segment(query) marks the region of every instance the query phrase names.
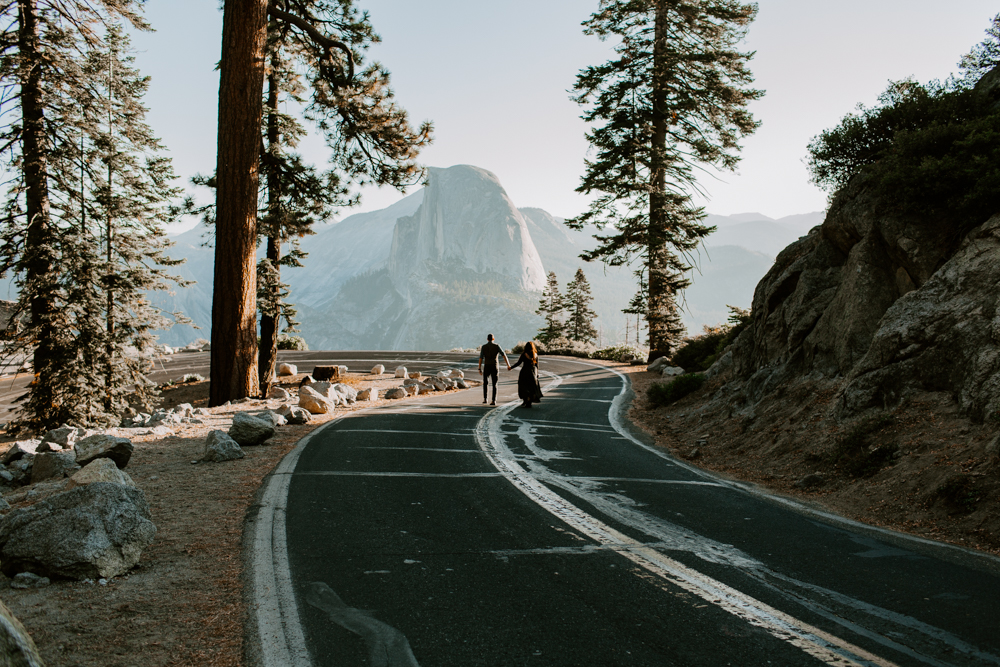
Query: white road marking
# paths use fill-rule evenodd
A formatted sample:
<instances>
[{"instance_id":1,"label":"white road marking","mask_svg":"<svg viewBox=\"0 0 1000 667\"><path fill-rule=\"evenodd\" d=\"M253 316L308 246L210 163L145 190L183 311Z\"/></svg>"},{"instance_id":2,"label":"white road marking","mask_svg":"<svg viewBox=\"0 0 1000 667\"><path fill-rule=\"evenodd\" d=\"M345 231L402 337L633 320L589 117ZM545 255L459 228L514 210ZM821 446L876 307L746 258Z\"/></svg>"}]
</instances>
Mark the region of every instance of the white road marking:
<instances>
[{"instance_id":1,"label":"white road marking","mask_svg":"<svg viewBox=\"0 0 1000 667\"><path fill-rule=\"evenodd\" d=\"M409 434L432 435L450 436L459 437L467 437L473 433L472 429L466 430L457 430L449 432L427 431L388 429L337 429L337 433L348 433L352 432L363 433L390 433Z\"/></svg>"},{"instance_id":2,"label":"white road marking","mask_svg":"<svg viewBox=\"0 0 1000 667\"><path fill-rule=\"evenodd\" d=\"M765 631L833 667L868 666L891 667L893 663L788 615L674 560L613 528L577 507L539 481L537 469L529 472L507 446L502 428L503 420L518 403L513 402L486 415L477 425L476 440L498 471L531 500L599 544L619 546L618 553L642 568ZM558 377L550 386L557 385L562 381Z\"/></svg>"}]
</instances>

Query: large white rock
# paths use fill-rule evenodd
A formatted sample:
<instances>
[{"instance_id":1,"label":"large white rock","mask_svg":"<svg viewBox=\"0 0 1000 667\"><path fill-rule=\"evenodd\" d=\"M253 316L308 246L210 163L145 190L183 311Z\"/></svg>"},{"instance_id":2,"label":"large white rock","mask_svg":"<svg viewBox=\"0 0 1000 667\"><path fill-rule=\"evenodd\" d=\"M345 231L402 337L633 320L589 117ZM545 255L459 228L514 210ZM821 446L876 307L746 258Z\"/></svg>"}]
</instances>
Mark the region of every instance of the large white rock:
<instances>
[{"instance_id":1,"label":"large white rock","mask_svg":"<svg viewBox=\"0 0 1000 667\"><path fill-rule=\"evenodd\" d=\"M333 405L335 406L343 402L343 396L336 388L336 383L324 382L314 382L308 387L324 398Z\"/></svg>"},{"instance_id":2,"label":"large white rock","mask_svg":"<svg viewBox=\"0 0 1000 667\"><path fill-rule=\"evenodd\" d=\"M7 465L26 456L34 456L40 443L39 439L30 439L15 442L11 445L0 459L0 463Z\"/></svg>"},{"instance_id":3,"label":"large white rock","mask_svg":"<svg viewBox=\"0 0 1000 667\"><path fill-rule=\"evenodd\" d=\"M134 487L135 483L128 474L118 468L112 460L105 458L100 458L92 461L70 477L68 481L68 488L101 482L105 482Z\"/></svg>"},{"instance_id":4,"label":"large white rock","mask_svg":"<svg viewBox=\"0 0 1000 667\"><path fill-rule=\"evenodd\" d=\"M662 377L672 377L686 374L683 368L672 366L663 366L660 371Z\"/></svg>"},{"instance_id":5,"label":"large white rock","mask_svg":"<svg viewBox=\"0 0 1000 667\"><path fill-rule=\"evenodd\" d=\"M278 372L278 376L291 376L297 374L297 366L293 364L283 363L279 365Z\"/></svg>"},{"instance_id":6,"label":"large white rock","mask_svg":"<svg viewBox=\"0 0 1000 667\"><path fill-rule=\"evenodd\" d=\"M109 458L120 468L126 467L133 452L133 444L127 439L104 434L96 434L79 440L74 447L75 451L76 463L83 466L98 458Z\"/></svg>"},{"instance_id":7,"label":"large white rock","mask_svg":"<svg viewBox=\"0 0 1000 667\"><path fill-rule=\"evenodd\" d=\"M14 509L0 520L0 568L8 577L26 571L45 576L84 579L111 578L125 573L139 561L143 549L151 543L156 532L145 496L140 489L112 483L99 482L74 488L47 498L25 508Z\"/></svg>"},{"instance_id":8,"label":"large white rock","mask_svg":"<svg viewBox=\"0 0 1000 667\"><path fill-rule=\"evenodd\" d=\"M398 366L395 370L394 378L408 378L407 368L403 366Z\"/></svg>"},{"instance_id":9,"label":"large white rock","mask_svg":"<svg viewBox=\"0 0 1000 667\"><path fill-rule=\"evenodd\" d=\"M212 430L205 439L204 448L200 461L209 462L221 462L243 458L245 454L238 443L226 433L220 430Z\"/></svg>"},{"instance_id":10,"label":"large white rock","mask_svg":"<svg viewBox=\"0 0 1000 667\"><path fill-rule=\"evenodd\" d=\"M288 424L286 417L275 411L268 410L255 415L255 417L270 424L274 428Z\"/></svg>"},{"instance_id":11,"label":"large white rock","mask_svg":"<svg viewBox=\"0 0 1000 667\"><path fill-rule=\"evenodd\" d=\"M376 388L366 388L357 393L356 401L371 401L378 400L379 396L378 389Z\"/></svg>"},{"instance_id":12,"label":"large white rock","mask_svg":"<svg viewBox=\"0 0 1000 667\"><path fill-rule=\"evenodd\" d=\"M348 373L348 366L344 365L340 365L339 367L338 365L339 373L340 377L345 377Z\"/></svg>"},{"instance_id":13,"label":"large white rock","mask_svg":"<svg viewBox=\"0 0 1000 667\"><path fill-rule=\"evenodd\" d=\"M263 444L268 439L274 435L275 430L271 423L245 412L237 412L233 417L232 424L228 432L229 436L242 446L250 446Z\"/></svg>"},{"instance_id":14,"label":"large white rock","mask_svg":"<svg viewBox=\"0 0 1000 667\"><path fill-rule=\"evenodd\" d=\"M334 406L327 398L312 389L312 385L305 385L299 388L299 401L298 405L312 414L325 414L333 412Z\"/></svg>"},{"instance_id":15,"label":"large white rock","mask_svg":"<svg viewBox=\"0 0 1000 667\"><path fill-rule=\"evenodd\" d=\"M84 429L66 426L63 426L46 432L41 438L41 445L48 443L58 445L58 449L64 449L72 447L78 439L91 435L94 431L88 431ZM45 449L40 447L38 451L52 451Z\"/></svg>"},{"instance_id":16,"label":"large white rock","mask_svg":"<svg viewBox=\"0 0 1000 667\"><path fill-rule=\"evenodd\" d=\"M333 385L333 390L341 397L343 402L349 403L353 403L357 398L358 391L348 384L342 383L337 383Z\"/></svg>"},{"instance_id":17,"label":"large white rock","mask_svg":"<svg viewBox=\"0 0 1000 667\"><path fill-rule=\"evenodd\" d=\"M372 367L371 374L376 375L382 375L385 371L385 366L381 364Z\"/></svg>"}]
</instances>

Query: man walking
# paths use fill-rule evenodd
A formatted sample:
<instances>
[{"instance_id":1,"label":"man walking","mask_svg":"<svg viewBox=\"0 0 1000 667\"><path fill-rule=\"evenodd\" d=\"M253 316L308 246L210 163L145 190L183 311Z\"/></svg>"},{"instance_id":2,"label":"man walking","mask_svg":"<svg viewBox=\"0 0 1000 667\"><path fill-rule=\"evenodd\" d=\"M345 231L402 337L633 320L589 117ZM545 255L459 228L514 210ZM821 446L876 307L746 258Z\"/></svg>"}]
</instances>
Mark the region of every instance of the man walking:
<instances>
[{"instance_id":1,"label":"man walking","mask_svg":"<svg viewBox=\"0 0 1000 667\"><path fill-rule=\"evenodd\" d=\"M486 404L487 400L487 389L491 376L493 381L492 400L490 404L496 406L496 400L498 376L498 357L502 355L508 370L512 369L506 354L500 346L494 343L494 337L491 332L487 337L487 342L481 349L479 361L479 372L484 378L483 385L484 399L483 403Z\"/></svg>"}]
</instances>

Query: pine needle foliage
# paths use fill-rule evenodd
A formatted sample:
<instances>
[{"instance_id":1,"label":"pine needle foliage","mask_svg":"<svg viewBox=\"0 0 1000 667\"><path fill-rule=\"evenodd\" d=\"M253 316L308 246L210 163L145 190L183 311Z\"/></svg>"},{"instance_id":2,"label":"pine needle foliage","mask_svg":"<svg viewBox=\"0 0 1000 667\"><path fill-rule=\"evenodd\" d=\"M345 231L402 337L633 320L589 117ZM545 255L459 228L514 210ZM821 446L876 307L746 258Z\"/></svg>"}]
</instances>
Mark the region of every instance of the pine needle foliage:
<instances>
[{"instance_id":1,"label":"pine needle foliage","mask_svg":"<svg viewBox=\"0 0 1000 667\"><path fill-rule=\"evenodd\" d=\"M170 166L146 140L141 105L133 106L146 87L124 59L118 83L104 76L94 79L95 62L113 41L124 39L114 26L123 21L138 29L148 29L133 0L20 0L0 4L3 37L0 41L0 149L7 188L0 228L0 274L12 273L19 291L17 319L25 324L4 346L6 357L31 357L34 376L13 427L37 431L64 423L92 424L108 422L130 387L148 398L140 361L134 360L135 345L147 345L149 322L159 318L142 300L131 300L132 289L156 289L159 268L138 268L131 263L137 257L169 265L162 236L147 246L134 227L125 230L112 223L112 244L96 231L99 218L135 215L153 225L155 200L169 190ZM130 102L112 105L113 122L129 131L113 137L96 124L98 106L106 120L111 88L121 86L115 94ZM106 180L108 172L122 177L118 182ZM118 353L128 349L128 361Z\"/></svg>"},{"instance_id":2,"label":"pine needle foliage","mask_svg":"<svg viewBox=\"0 0 1000 667\"><path fill-rule=\"evenodd\" d=\"M606 233L595 234L598 246L580 256L587 261L599 259L613 266L641 260L647 276L646 316L652 357L668 352L675 341L678 293L690 284L682 277L691 268L686 258L713 229L703 224L704 210L693 205L691 195L697 191L696 170L708 166L731 171L738 163L739 140L759 126L745 107L764 93L750 87L752 76L746 65L753 54L737 49L757 11L756 5L730 0L707 0L695 3L678 0L601 0L599 9L584 25L587 34L615 41L615 57L605 63L581 70L574 87L575 100L586 108L583 119L593 126L586 136L596 155L587 162L579 193L596 194L588 211L566 223L577 230L591 223Z\"/></svg>"},{"instance_id":3,"label":"pine needle foliage","mask_svg":"<svg viewBox=\"0 0 1000 667\"><path fill-rule=\"evenodd\" d=\"M593 343L597 336L597 332L593 325L593 321L598 315L589 307L593 300L590 287L582 268L578 268L573 280L567 284L564 302L568 316L565 326L565 335L569 340L584 343Z\"/></svg>"},{"instance_id":4,"label":"pine needle foliage","mask_svg":"<svg viewBox=\"0 0 1000 667\"><path fill-rule=\"evenodd\" d=\"M535 313L542 316L545 321L543 328L539 330L536 336L536 341L546 344L556 339L564 336L565 325L561 318L566 308L565 302L560 292L558 280L555 272L551 271L547 275L547 283L542 295L538 308Z\"/></svg>"}]
</instances>

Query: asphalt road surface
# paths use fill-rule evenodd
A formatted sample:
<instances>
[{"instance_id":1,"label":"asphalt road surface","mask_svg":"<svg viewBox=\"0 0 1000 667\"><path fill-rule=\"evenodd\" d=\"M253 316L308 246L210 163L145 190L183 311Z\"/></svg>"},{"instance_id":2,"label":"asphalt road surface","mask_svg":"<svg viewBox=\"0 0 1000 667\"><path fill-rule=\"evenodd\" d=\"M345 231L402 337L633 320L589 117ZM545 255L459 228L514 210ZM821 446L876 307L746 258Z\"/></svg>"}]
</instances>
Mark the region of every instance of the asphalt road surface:
<instances>
[{"instance_id":1,"label":"asphalt road surface","mask_svg":"<svg viewBox=\"0 0 1000 667\"><path fill-rule=\"evenodd\" d=\"M498 407L483 406L481 390L427 396L348 415L309 435L262 486L257 515L249 524L248 557L258 664L397 667L563 665L707 665L1000 665L1000 561L968 551L859 525L703 473L656 450L623 419L629 383L612 370L579 361L542 358L544 401L529 410L516 407L516 372L503 372ZM391 352L283 352L278 356L301 367L336 361L360 372L379 362L428 372L459 366L475 378L476 359L467 355ZM159 382L194 372L207 375L208 353L190 353L164 359L153 379ZM0 399L7 402L24 377L6 377Z\"/></svg>"},{"instance_id":2,"label":"asphalt road surface","mask_svg":"<svg viewBox=\"0 0 1000 667\"><path fill-rule=\"evenodd\" d=\"M612 370L579 361L542 359L545 399L530 410L516 407L516 372L503 372L499 407L483 406L480 390L417 399L354 414L327 425L292 453L265 486L253 540L263 664L424 666L605 665L1000 665L1000 578L997 559L836 519L707 475L652 448L623 421L628 382ZM405 365L427 371L456 366L460 356L426 355ZM475 378L475 358L464 357L464 369Z\"/></svg>"}]
</instances>

